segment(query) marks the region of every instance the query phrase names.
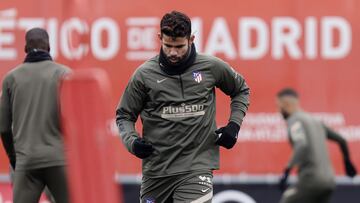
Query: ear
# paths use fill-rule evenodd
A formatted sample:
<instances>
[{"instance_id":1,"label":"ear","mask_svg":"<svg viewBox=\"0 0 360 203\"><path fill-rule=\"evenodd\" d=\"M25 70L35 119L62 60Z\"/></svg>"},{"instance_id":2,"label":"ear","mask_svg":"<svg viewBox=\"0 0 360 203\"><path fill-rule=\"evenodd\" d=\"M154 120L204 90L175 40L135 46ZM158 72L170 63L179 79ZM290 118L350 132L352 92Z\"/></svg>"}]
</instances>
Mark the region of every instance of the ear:
<instances>
[{"instance_id":1,"label":"ear","mask_svg":"<svg viewBox=\"0 0 360 203\"><path fill-rule=\"evenodd\" d=\"M159 40L162 40L162 36L160 32L159 31L158 36Z\"/></svg>"},{"instance_id":2,"label":"ear","mask_svg":"<svg viewBox=\"0 0 360 203\"><path fill-rule=\"evenodd\" d=\"M28 53L28 49L27 45L25 45L24 50L25 53Z\"/></svg>"},{"instance_id":3,"label":"ear","mask_svg":"<svg viewBox=\"0 0 360 203\"><path fill-rule=\"evenodd\" d=\"M191 45L193 43L195 39L195 35L191 35L189 39Z\"/></svg>"}]
</instances>

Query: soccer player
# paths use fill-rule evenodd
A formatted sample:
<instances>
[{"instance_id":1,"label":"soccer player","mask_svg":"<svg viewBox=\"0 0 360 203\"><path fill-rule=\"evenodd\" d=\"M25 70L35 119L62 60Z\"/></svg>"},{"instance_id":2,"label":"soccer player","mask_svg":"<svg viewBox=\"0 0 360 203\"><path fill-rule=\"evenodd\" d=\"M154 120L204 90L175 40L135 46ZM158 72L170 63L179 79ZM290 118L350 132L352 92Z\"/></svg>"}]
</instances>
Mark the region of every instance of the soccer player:
<instances>
[{"instance_id":1,"label":"soccer player","mask_svg":"<svg viewBox=\"0 0 360 203\"><path fill-rule=\"evenodd\" d=\"M244 78L226 63L218 58L197 53L194 44L194 37L191 33L191 22L188 16L181 12L173 11L165 14L161 20L159 37L161 45L160 54L147 61L136 70L128 84L116 111L116 119L122 140L129 152L142 159L142 168L143 176L140 194L142 202L211 202L213 192L212 177L212 171L219 168L219 146L231 149L237 141L238 133L249 104L249 89L245 82ZM231 98L231 113L228 124L216 131L215 112L215 90L216 86ZM139 114L141 117L143 128L142 138L136 131L134 126Z\"/></svg>"},{"instance_id":2,"label":"soccer player","mask_svg":"<svg viewBox=\"0 0 360 203\"><path fill-rule=\"evenodd\" d=\"M287 179L292 168L298 167L299 175L298 183L293 187L291 187L284 192L280 203L328 203L335 186L334 173L330 161L326 144L326 139L334 141L339 145L342 152L347 176L354 177L357 173L351 161L346 141L337 133L301 109L297 92L292 89L287 88L280 91L277 96L277 102L279 110L283 116L287 123L289 135L289 140L293 148L293 152L289 162L280 181L280 187L283 191L286 187Z\"/></svg>"},{"instance_id":3,"label":"soccer player","mask_svg":"<svg viewBox=\"0 0 360 203\"><path fill-rule=\"evenodd\" d=\"M49 38L48 34L45 30L38 28L33 28L27 32L25 38L26 42L25 51L27 55L23 63L7 73L3 81L0 108L0 131L3 144L9 158L11 165L14 170L13 195L14 203L37 203L45 186L51 191L57 203L68 203L68 197L67 184L65 173L65 163L62 134L60 129L59 116L59 104L58 89L59 81L70 69L62 65L53 62L49 52Z\"/></svg>"}]
</instances>

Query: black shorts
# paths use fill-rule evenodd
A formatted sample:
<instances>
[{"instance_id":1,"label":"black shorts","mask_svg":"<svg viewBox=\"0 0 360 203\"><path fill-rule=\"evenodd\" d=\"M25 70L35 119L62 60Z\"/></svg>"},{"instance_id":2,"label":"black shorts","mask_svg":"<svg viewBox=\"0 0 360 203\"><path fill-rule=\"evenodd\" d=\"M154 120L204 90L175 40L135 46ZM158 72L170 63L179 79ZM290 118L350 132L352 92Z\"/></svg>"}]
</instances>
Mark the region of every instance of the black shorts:
<instances>
[{"instance_id":1,"label":"black shorts","mask_svg":"<svg viewBox=\"0 0 360 203\"><path fill-rule=\"evenodd\" d=\"M154 178L147 177L143 177L141 188L140 203L182 203L184 202L203 203L211 202L213 194L213 186L212 182L213 176L212 171L194 171L194 172L166 177Z\"/></svg>"}]
</instances>

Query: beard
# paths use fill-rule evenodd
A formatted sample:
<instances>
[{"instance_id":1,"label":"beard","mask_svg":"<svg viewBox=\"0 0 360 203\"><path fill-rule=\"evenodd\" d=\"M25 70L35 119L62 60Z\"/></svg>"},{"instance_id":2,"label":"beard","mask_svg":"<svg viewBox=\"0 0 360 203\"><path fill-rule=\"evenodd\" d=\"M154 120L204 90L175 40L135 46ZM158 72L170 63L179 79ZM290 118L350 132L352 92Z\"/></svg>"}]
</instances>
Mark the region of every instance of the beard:
<instances>
[{"instance_id":1,"label":"beard","mask_svg":"<svg viewBox=\"0 0 360 203\"><path fill-rule=\"evenodd\" d=\"M180 57L176 56L167 56L164 52L162 48L160 49L159 58L159 64L161 69L166 73L170 75L177 75L181 74L194 63L197 55L196 49L194 44L190 44L187 53L183 56ZM170 58L173 62L169 61Z\"/></svg>"},{"instance_id":2,"label":"beard","mask_svg":"<svg viewBox=\"0 0 360 203\"><path fill-rule=\"evenodd\" d=\"M187 52L182 56L171 56L165 55L167 61L172 64L175 65L179 64L183 61L187 59L190 53L190 46L188 46Z\"/></svg>"},{"instance_id":3,"label":"beard","mask_svg":"<svg viewBox=\"0 0 360 203\"><path fill-rule=\"evenodd\" d=\"M281 110L280 112L283 118L286 120L289 118L290 114L285 111L286 110Z\"/></svg>"},{"instance_id":4,"label":"beard","mask_svg":"<svg viewBox=\"0 0 360 203\"><path fill-rule=\"evenodd\" d=\"M181 57L173 56L167 56L166 58L170 63L175 64L179 63L181 60L185 58L186 54L185 55Z\"/></svg>"}]
</instances>

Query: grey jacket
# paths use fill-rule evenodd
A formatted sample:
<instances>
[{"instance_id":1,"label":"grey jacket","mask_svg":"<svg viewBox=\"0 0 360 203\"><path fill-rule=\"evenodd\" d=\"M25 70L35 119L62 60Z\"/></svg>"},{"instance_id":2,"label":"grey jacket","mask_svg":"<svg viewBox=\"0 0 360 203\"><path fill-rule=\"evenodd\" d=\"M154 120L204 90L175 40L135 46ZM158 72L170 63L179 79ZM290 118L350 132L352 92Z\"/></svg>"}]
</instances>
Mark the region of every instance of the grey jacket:
<instances>
[{"instance_id":1,"label":"grey jacket","mask_svg":"<svg viewBox=\"0 0 360 203\"><path fill-rule=\"evenodd\" d=\"M324 125L324 124L317 120L307 113L303 112L296 112L287 120L289 135L289 139L293 149L293 154L287 166L291 168L295 166L299 167L299 184L303 186L314 187L324 187L333 188L335 185L334 174L329 155L326 142L327 139L338 135Z\"/></svg>"},{"instance_id":2,"label":"grey jacket","mask_svg":"<svg viewBox=\"0 0 360 203\"><path fill-rule=\"evenodd\" d=\"M160 69L158 56L147 61L136 70L129 82L118 106L116 112L116 120L122 140L129 152L133 153L133 141L140 136L135 130L134 126L139 114L142 120L143 128L142 137L154 146L155 152L149 157L143 160L143 174L154 177L159 177L188 172L193 170L214 169L219 169L219 147L215 143L217 136L214 132L217 128L215 117L215 87L219 88L227 95L231 96L231 114L229 120L241 125L249 104L249 89L243 77L239 74L226 63L216 57L198 54L193 65L180 75L169 76Z\"/></svg>"},{"instance_id":3,"label":"grey jacket","mask_svg":"<svg viewBox=\"0 0 360 203\"><path fill-rule=\"evenodd\" d=\"M24 63L9 72L3 80L2 93L0 107L0 133L12 132L16 158L16 170L21 170L34 169L53 166L60 166L65 164L64 158L63 139L60 129L59 112L58 84L60 79L65 73L71 70L64 66L49 60L31 63Z\"/></svg>"}]
</instances>

